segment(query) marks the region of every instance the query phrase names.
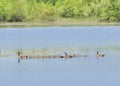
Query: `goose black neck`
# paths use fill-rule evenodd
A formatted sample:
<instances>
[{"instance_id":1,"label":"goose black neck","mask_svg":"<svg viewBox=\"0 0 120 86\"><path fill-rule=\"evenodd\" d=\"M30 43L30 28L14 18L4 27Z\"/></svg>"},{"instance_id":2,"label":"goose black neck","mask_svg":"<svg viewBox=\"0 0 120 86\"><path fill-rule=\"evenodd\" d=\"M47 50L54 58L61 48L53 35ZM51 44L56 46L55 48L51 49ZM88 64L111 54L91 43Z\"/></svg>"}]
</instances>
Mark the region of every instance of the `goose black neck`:
<instances>
[{"instance_id":1,"label":"goose black neck","mask_svg":"<svg viewBox=\"0 0 120 86\"><path fill-rule=\"evenodd\" d=\"M97 50L97 56L99 54Z\"/></svg>"},{"instance_id":2,"label":"goose black neck","mask_svg":"<svg viewBox=\"0 0 120 86\"><path fill-rule=\"evenodd\" d=\"M67 56L67 52L64 52L65 56Z\"/></svg>"}]
</instances>

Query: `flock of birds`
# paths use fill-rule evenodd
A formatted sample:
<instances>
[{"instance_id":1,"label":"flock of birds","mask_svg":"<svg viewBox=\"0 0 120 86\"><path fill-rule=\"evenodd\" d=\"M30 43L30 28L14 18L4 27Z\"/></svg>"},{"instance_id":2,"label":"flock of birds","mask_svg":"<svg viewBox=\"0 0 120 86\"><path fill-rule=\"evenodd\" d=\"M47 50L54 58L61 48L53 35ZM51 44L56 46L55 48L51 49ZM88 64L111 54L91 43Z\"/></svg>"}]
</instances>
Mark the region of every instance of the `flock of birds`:
<instances>
[{"instance_id":1,"label":"flock of birds","mask_svg":"<svg viewBox=\"0 0 120 86\"><path fill-rule=\"evenodd\" d=\"M41 56L39 55L35 56L27 55L23 55L21 51L18 51L17 53L18 57L18 61L19 63L22 59L26 59L37 58L67 58L80 57L89 57L89 55L81 55L73 54L69 54L66 52L64 52L64 55L55 55ZM95 56L98 58L96 59L101 58L105 56L105 54L100 54L97 50L97 55Z\"/></svg>"}]
</instances>

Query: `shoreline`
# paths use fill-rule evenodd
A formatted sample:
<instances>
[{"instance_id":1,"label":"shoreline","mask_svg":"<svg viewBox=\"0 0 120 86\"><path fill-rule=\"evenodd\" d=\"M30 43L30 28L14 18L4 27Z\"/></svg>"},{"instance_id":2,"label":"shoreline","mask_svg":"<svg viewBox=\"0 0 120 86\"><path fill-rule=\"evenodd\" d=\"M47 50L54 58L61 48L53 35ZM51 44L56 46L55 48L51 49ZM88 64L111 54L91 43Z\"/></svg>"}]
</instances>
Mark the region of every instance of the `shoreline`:
<instances>
[{"instance_id":1,"label":"shoreline","mask_svg":"<svg viewBox=\"0 0 120 86\"><path fill-rule=\"evenodd\" d=\"M81 20L73 20L69 19L71 20L68 19L67 20L57 21L42 22L40 21L26 22L0 22L0 28L5 27L29 27L30 25L30 27L34 26L32 27L37 26L120 26L120 22L108 22L102 21L104 22L98 21L90 21L89 20L87 21L82 20L84 21Z\"/></svg>"}]
</instances>

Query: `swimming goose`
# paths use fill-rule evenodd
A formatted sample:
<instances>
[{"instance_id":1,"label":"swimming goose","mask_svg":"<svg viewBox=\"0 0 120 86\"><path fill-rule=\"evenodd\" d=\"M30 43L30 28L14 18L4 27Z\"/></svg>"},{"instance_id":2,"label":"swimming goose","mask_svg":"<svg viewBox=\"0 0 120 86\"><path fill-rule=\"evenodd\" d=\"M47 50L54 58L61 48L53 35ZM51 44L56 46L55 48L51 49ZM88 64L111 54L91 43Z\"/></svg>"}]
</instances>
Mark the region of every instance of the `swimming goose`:
<instances>
[{"instance_id":1,"label":"swimming goose","mask_svg":"<svg viewBox=\"0 0 120 86\"><path fill-rule=\"evenodd\" d=\"M106 55L104 54L99 54L98 50L97 53L97 58L104 57Z\"/></svg>"},{"instance_id":2,"label":"swimming goose","mask_svg":"<svg viewBox=\"0 0 120 86\"><path fill-rule=\"evenodd\" d=\"M74 55L68 55L67 52L64 52L65 56L65 58L71 58L77 56L73 54Z\"/></svg>"}]
</instances>

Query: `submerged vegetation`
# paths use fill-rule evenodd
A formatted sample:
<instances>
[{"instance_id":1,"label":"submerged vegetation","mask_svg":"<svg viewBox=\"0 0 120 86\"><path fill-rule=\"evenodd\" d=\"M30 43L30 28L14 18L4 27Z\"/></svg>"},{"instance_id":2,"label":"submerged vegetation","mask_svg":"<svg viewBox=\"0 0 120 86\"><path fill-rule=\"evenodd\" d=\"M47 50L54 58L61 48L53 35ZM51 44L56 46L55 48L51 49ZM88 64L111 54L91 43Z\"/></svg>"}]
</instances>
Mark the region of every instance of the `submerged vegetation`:
<instances>
[{"instance_id":1,"label":"submerged vegetation","mask_svg":"<svg viewBox=\"0 0 120 86\"><path fill-rule=\"evenodd\" d=\"M62 19L90 19L100 21L116 22L120 22L120 1L118 0L0 0L0 21L3 22L23 22L40 21L56 21Z\"/></svg>"}]
</instances>

